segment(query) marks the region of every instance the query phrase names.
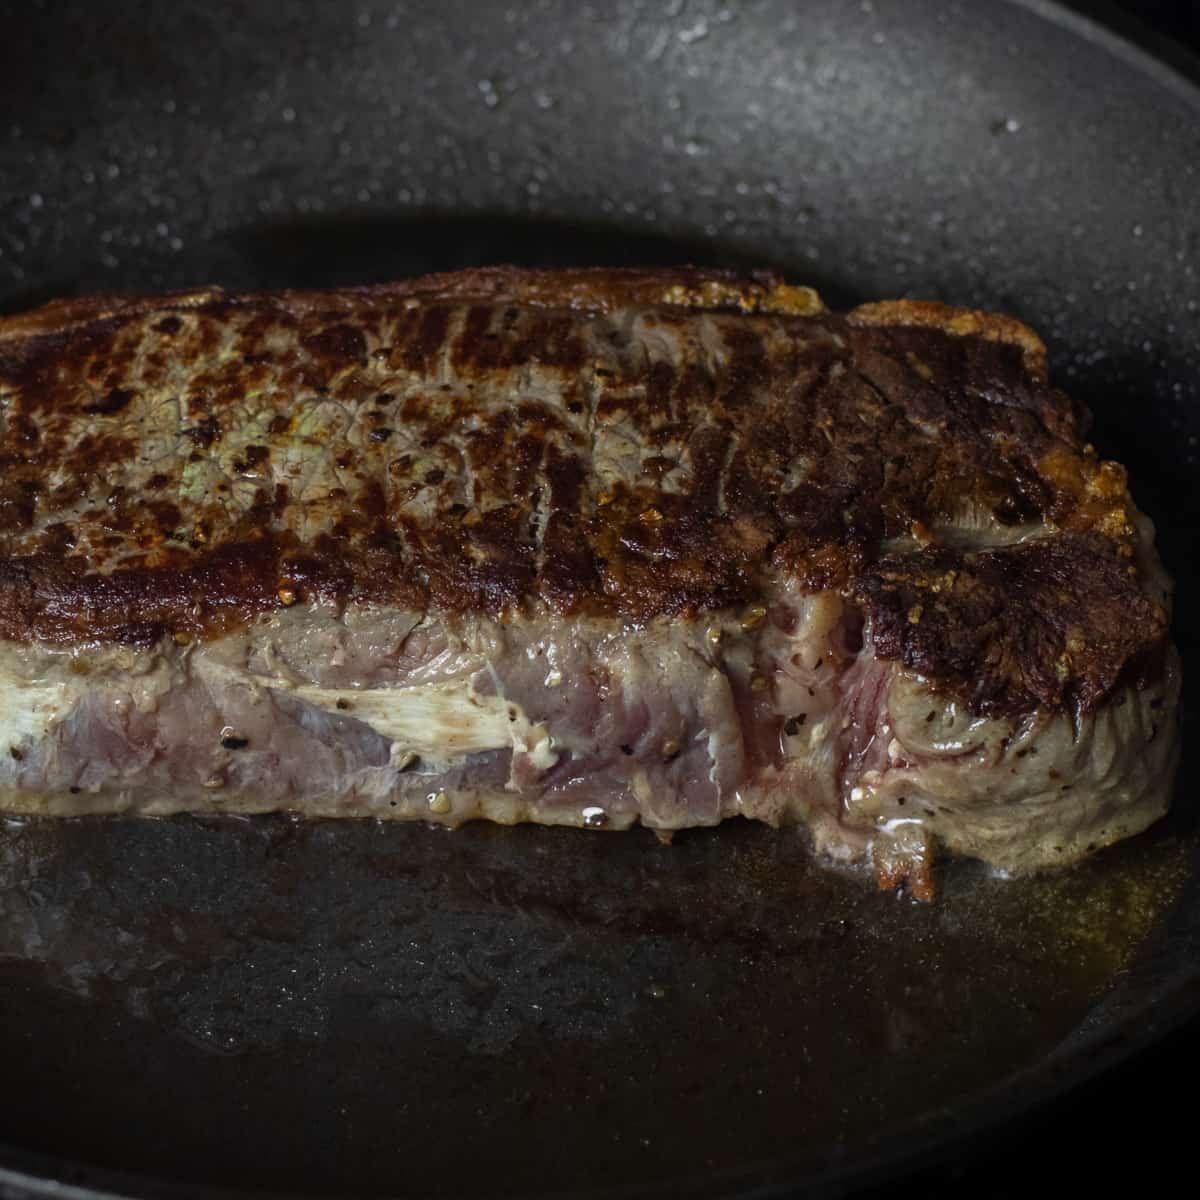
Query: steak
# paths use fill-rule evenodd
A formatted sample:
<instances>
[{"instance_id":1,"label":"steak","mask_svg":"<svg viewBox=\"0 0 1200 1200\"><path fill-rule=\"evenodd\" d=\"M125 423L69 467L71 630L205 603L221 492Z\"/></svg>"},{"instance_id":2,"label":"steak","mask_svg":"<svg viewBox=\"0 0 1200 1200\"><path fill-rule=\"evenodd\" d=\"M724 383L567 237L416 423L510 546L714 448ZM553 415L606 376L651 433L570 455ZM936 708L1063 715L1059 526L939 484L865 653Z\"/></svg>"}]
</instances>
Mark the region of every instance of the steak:
<instances>
[{"instance_id":1,"label":"steak","mask_svg":"<svg viewBox=\"0 0 1200 1200\"><path fill-rule=\"evenodd\" d=\"M148 299L103 298L58 302L0 324L0 808L25 813L289 812L460 823L474 818L617 829L639 822L663 834L736 816L806 827L819 854L872 864L881 883L928 894L935 851L976 857L1013 874L1073 860L1147 826L1167 808L1176 760L1179 666L1168 636L1171 587L1119 467L1086 444L1087 414L1047 382L1043 344L1016 320L930 303L894 300L832 314L808 288L702 270L553 272L491 269L339 291L235 295L212 289Z\"/></svg>"}]
</instances>

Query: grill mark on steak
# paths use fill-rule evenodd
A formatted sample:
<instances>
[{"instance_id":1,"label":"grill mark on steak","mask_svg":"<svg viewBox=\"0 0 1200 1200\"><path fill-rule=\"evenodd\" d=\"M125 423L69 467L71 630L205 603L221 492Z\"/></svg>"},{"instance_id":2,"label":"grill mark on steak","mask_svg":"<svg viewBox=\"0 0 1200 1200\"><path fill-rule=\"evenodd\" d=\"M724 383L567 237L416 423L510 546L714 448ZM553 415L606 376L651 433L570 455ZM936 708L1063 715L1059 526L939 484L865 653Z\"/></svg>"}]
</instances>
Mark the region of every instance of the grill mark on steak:
<instances>
[{"instance_id":1,"label":"grill mark on steak","mask_svg":"<svg viewBox=\"0 0 1200 1200\"><path fill-rule=\"evenodd\" d=\"M805 590L841 589L871 614L878 652L920 670L987 712L1022 712L1031 704L1085 711L1100 704L1128 664L1151 658L1165 640L1166 611L1137 575L1137 540L1123 474L1084 446L1077 409L1045 380L1041 343L1015 322L921 304L872 305L843 317L821 311L802 290L703 271L541 273L502 270L337 292L231 296L215 291L150 301L72 301L0 322L0 468L0 636L9 640L149 642L166 633L212 639L300 597L499 616L551 606L555 611L635 623L753 604L782 576ZM970 545L937 545L938 530L959 531L977 519L1003 529L1040 522L1048 543L975 556ZM909 620L933 570L958 580L918 621ZM912 538L915 555L880 558L882 541ZM1074 647L1069 606L1081 605L1088 620ZM1026 666L1024 652L1055 653L1050 668ZM391 435L376 440L381 410Z\"/></svg>"}]
</instances>

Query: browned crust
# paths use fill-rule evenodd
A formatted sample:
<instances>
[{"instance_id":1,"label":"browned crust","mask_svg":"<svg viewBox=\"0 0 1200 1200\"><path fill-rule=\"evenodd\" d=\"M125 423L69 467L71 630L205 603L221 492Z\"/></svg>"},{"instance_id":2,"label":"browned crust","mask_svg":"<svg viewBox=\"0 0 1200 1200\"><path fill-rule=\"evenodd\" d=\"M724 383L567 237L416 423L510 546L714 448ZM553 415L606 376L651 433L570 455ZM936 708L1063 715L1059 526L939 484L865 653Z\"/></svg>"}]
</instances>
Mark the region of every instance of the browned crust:
<instances>
[{"instance_id":1,"label":"browned crust","mask_svg":"<svg viewBox=\"0 0 1200 1200\"><path fill-rule=\"evenodd\" d=\"M774 272L762 271L749 277L726 271L689 267L654 269L631 268L523 269L501 266L430 275L387 283L314 291L295 289L249 293L229 293L216 285L153 296L111 294L55 300L29 311L0 318L0 342L68 331L111 318L126 320L160 311L198 309L218 304L234 307L275 307L297 314L315 311L352 314L409 300L425 303L505 303L569 309L581 312L605 312L628 306L668 305L693 309L808 315L824 310L819 297L811 288L787 284Z\"/></svg>"},{"instance_id":2,"label":"browned crust","mask_svg":"<svg viewBox=\"0 0 1200 1200\"><path fill-rule=\"evenodd\" d=\"M935 301L903 299L873 302L859 306L846 315L851 324L863 326L911 326L935 329L957 337L975 337L1017 346L1022 352L1027 370L1036 379L1043 382L1046 377L1046 347L1034 331L1010 316L951 306Z\"/></svg>"},{"instance_id":3,"label":"browned crust","mask_svg":"<svg viewBox=\"0 0 1200 1200\"><path fill-rule=\"evenodd\" d=\"M1103 537L1093 532L1041 539L995 550L963 555L944 548L929 549L908 556L886 556L857 579L854 593L871 621L872 643L880 657L897 660L928 677L964 680L972 710L985 714L1044 709L1083 712L1096 708L1126 670L1154 677L1162 666L1148 649L1162 645L1167 633L1166 613L1140 586L1136 568Z\"/></svg>"},{"instance_id":4,"label":"browned crust","mask_svg":"<svg viewBox=\"0 0 1200 1200\"><path fill-rule=\"evenodd\" d=\"M844 317L824 312L814 294L764 273L748 279L703 269L537 271L496 268L340 291L230 295L213 288L163 297L66 300L0 322L0 637L68 642L215 635L257 614L308 596L502 614L540 605L637 621L759 601L781 574L812 590L837 588L873 613L884 650L996 709L1098 704L1125 662L1142 658L1164 638L1166 615L1135 574L1137 538L1122 470L1094 457L1069 398L1046 384L1043 344L1011 318L909 300L862 306ZM890 632L889 619L923 578L924 558L881 568L882 543L909 536L924 544L968 513L985 514L1000 527L1042 526L1053 546L1070 531L1054 580L1029 573L1022 605L997 609L986 637L941 640L956 650L940 654L918 626ZM1083 595L1099 628L1112 629L1115 606L1135 602L1129 630L1070 655L1065 679L1031 684L1007 652L981 694L976 679L1014 621L1036 620ZM171 437L180 451L156 474L143 459L147 405L184 396L188 415ZM315 509L278 465L297 446L334 464L337 483ZM635 447L642 466L613 482L595 468L609 430ZM274 418L253 444L223 459L251 398ZM307 432L298 409L327 402L351 422L350 433ZM218 461L237 493L186 493L184 475ZM974 619L975 593L939 611L947 630ZM1120 575L1105 594L1082 578L1102 559ZM936 546L939 567L974 578L961 552ZM1062 618L1035 646L1047 653L1066 624ZM390 449L400 429L410 450ZM879 570L899 571L892 589Z\"/></svg>"}]
</instances>

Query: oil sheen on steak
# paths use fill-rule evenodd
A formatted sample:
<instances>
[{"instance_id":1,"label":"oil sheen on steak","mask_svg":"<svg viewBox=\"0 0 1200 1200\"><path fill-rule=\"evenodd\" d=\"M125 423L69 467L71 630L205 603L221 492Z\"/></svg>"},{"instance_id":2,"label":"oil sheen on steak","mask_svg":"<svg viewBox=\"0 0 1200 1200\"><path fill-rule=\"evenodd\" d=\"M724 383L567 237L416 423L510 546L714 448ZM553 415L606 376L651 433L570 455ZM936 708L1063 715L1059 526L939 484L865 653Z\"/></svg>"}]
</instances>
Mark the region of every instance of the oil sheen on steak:
<instances>
[{"instance_id":1,"label":"oil sheen on steak","mask_svg":"<svg viewBox=\"0 0 1200 1200\"><path fill-rule=\"evenodd\" d=\"M738 815L806 826L823 854L872 862L881 881L925 891L937 847L1016 872L1069 861L1144 827L1166 809L1175 761L1179 671L1168 637L1170 588L1119 468L1085 444L1084 414L1046 382L1043 345L1016 321L933 304L891 301L832 315L809 289L697 270L537 272L496 269L337 292L234 295L212 290L160 298L71 300L0 322L0 806L27 813L226 811L382 816L457 824L472 818L672 831Z\"/></svg>"}]
</instances>

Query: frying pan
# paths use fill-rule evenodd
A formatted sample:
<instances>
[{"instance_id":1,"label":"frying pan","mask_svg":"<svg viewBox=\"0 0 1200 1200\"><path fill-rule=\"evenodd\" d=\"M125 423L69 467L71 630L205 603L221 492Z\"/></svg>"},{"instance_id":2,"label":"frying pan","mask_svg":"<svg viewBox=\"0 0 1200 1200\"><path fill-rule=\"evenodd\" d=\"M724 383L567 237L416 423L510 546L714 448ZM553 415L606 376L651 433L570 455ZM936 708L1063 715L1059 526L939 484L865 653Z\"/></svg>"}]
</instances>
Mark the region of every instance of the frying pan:
<instances>
[{"instance_id":1,"label":"frying pan","mask_svg":"<svg viewBox=\"0 0 1200 1200\"><path fill-rule=\"evenodd\" d=\"M807 860L801 836L734 824L659 848L649 835L470 827L452 835L419 827L226 820L11 822L0 827L0 1194L171 1196L253 1194L771 1195L911 1184L1002 1195L1020 1154L1055 1151L1038 1176L1074 1186L1110 1182L1152 1133L1159 1167L1184 1123L1169 1098L1200 1043L1200 854L1187 793L1166 823L1076 869L1013 883L963 863L944 869L939 903L918 907ZM1094 407L1098 445L1127 462L1179 585L1178 642L1194 663L1200 295L1200 89L1094 21L1051 3L721 0L269 4L180 0L172 4L0 3L0 305L11 311L58 294L222 283L232 287L337 285L490 262L770 265L819 288L832 305L909 294L1014 313L1047 337L1056 379ZM1193 686L1183 735L1197 742Z\"/></svg>"}]
</instances>

